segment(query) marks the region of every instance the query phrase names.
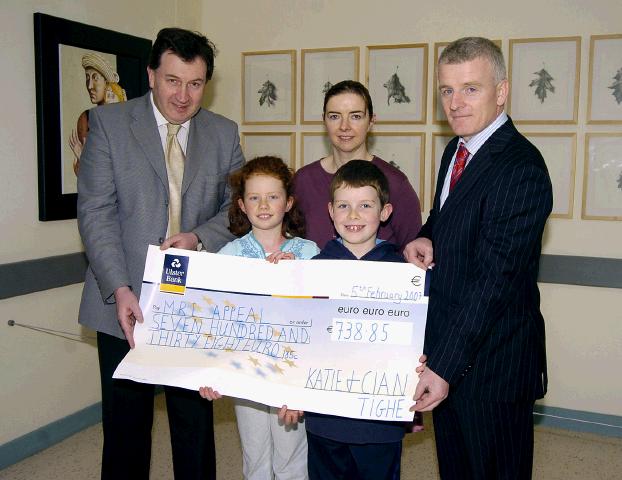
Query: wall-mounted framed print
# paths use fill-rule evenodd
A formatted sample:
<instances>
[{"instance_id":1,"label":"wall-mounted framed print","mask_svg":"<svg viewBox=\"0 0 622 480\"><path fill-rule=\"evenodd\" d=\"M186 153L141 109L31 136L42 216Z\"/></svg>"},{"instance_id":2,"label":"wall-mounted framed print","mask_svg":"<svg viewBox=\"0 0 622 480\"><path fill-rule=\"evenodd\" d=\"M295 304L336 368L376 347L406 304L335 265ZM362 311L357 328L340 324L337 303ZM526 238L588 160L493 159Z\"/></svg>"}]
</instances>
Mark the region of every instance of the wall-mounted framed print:
<instances>
[{"instance_id":1,"label":"wall-mounted framed print","mask_svg":"<svg viewBox=\"0 0 622 480\"><path fill-rule=\"evenodd\" d=\"M618 221L622 220L622 154L622 133L587 133L585 140L585 152L584 175L582 206L582 219L611 220Z\"/></svg>"},{"instance_id":2,"label":"wall-mounted framed print","mask_svg":"<svg viewBox=\"0 0 622 480\"><path fill-rule=\"evenodd\" d=\"M299 167L302 167L327 156L331 153L331 145L328 136L325 132L305 132L301 134L300 159Z\"/></svg>"},{"instance_id":3,"label":"wall-mounted framed print","mask_svg":"<svg viewBox=\"0 0 622 480\"><path fill-rule=\"evenodd\" d=\"M448 123L439 98L438 89L438 73L437 69L438 65L438 60L442 52L449 42L438 42L434 44L433 76L433 123L446 125Z\"/></svg>"},{"instance_id":4,"label":"wall-mounted framed print","mask_svg":"<svg viewBox=\"0 0 622 480\"><path fill-rule=\"evenodd\" d=\"M431 188L430 205L433 205L434 198L440 165L444 151L451 139L455 137L455 134L448 132L442 132L438 133L432 133L432 140L431 173Z\"/></svg>"},{"instance_id":5,"label":"wall-mounted framed print","mask_svg":"<svg viewBox=\"0 0 622 480\"><path fill-rule=\"evenodd\" d=\"M400 45L367 46L366 80L369 91L373 101L376 123L411 124L421 124L426 123L427 98L428 56L428 44L404 44Z\"/></svg>"},{"instance_id":6,"label":"wall-mounted framed print","mask_svg":"<svg viewBox=\"0 0 622 480\"><path fill-rule=\"evenodd\" d=\"M587 120L589 124L622 124L622 34L616 35L596 35L590 37L590 53Z\"/></svg>"},{"instance_id":7,"label":"wall-mounted framed print","mask_svg":"<svg viewBox=\"0 0 622 480\"><path fill-rule=\"evenodd\" d=\"M296 167L296 159L295 155L296 149L296 139L295 132L243 132L241 135L241 144L245 157L247 161L258 156L275 156L280 158L294 170Z\"/></svg>"},{"instance_id":8,"label":"wall-mounted framed print","mask_svg":"<svg viewBox=\"0 0 622 480\"><path fill-rule=\"evenodd\" d=\"M242 124L251 125L279 124L284 125L295 124L296 86L296 50L278 50L276 51L242 52Z\"/></svg>"},{"instance_id":9,"label":"wall-mounted framed print","mask_svg":"<svg viewBox=\"0 0 622 480\"><path fill-rule=\"evenodd\" d=\"M581 36L573 37L514 39L509 40L509 67L510 91L507 110L515 123L532 124L576 124L578 115L578 101L579 93Z\"/></svg>"},{"instance_id":10,"label":"wall-mounted framed print","mask_svg":"<svg viewBox=\"0 0 622 480\"><path fill-rule=\"evenodd\" d=\"M39 214L39 220L46 221L76 218L77 184L80 157L88 132L89 110L103 104L122 102L145 94L148 90L147 64L151 48L150 40L35 12L34 17L35 69L37 120Z\"/></svg>"},{"instance_id":11,"label":"wall-mounted framed print","mask_svg":"<svg viewBox=\"0 0 622 480\"><path fill-rule=\"evenodd\" d=\"M551 179L553 190L553 209L550 217L571 219L573 214L575 175L576 151L576 134L572 133L524 133L525 137L537 147L544 159Z\"/></svg>"},{"instance_id":12,"label":"wall-mounted framed print","mask_svg":"<svg viewBox=\"0 0 622 480\"><path fill-rule=\"evenodd\" d=\"M302 91L301 98L301 124L321 124L324 98L325 94L331 86L343 80L359 80L359 61L360 51L359 47L338 47L340 48L317 49L301 49L301 58Z\"/></svg>"},{"instance_id":13,"label":"wall-mounted framed print","mask_svg":"<svg viewBox=\"0 0 622 480\"><path fill-rule=\"evenodd\" d=\"M408 178L413 188L416 192L420 200L421 208L423 211L425 162L425 133L405 132L373 132L368 135L367 144L369 152L389 163L403 172Z\"/></svg>"},{"instance_id":14,"label":"wall-mounted framed print","mask_svg":"<svg viewBox=\"0 0 622 480\"><path fill-rule=\"evenodd\" d=\"M443 50L451 42L436 42L434 45L434 53L432 70L433 74L433 117L432 119L434 124L446 125L448 122L438 95L438 81L437 70L438 60ZM502 47L502 40L492 40L501 50Z\"/></svg>"}]
</instances>

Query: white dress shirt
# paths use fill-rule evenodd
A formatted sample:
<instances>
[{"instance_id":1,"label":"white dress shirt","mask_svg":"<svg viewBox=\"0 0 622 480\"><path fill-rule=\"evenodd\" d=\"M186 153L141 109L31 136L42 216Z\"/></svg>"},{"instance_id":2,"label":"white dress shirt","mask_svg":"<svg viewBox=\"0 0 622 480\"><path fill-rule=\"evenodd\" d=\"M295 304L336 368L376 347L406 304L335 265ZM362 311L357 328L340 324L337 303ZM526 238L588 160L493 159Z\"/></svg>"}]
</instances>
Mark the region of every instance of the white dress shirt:
<instances>
[{"instance_id":1,"label":"white dress shirt","mask_svg":"<svg viewBox=\"0 0 622 480\"><path fill-rule=\"evenodd\" d=\"M168 130L167 124L169 123L156 106L153 99L153 92L150 93L150 98L160 137L163 149L166 156L166 149ZM182 124L177 134L177 139L185 155L186 153L190 120L188 120ZM169 230L170 224L167 228L166 238L168 238L170 234Z\"/></svg>"},{"instance_id":2,"label":"white dress shirt","mask_svg":"<svg viewBox=\"0 0 622 480\"><path fill-rule=\"evenodd\" d=\"M469 153L465 166L465 171L468 166L472 158L483 144L489 139L492 134L508 120L508 115L503 111L490 125L480 132L472 137L468 142L461 137L460 137L445 177L440 199L440 208L442 208L449 194L451 175L455 161L458 148L461 142L463 142Z\"/></svg>"},{"instance_id":3,"label":"white dress shirt","mask_svg":"<svg viewBox=\"0 0 622 480\"><path fill-rule=\"evenodd\" d=\"M169 123L158 109L153 100L153 93L152 91L150 97L156 121L164 152L166 152L166 143L168 131L167 123ZM190 119L180 125L181 127L177 134L177 138L185 155L188 141L189 125L191 120Z\"/></svg>"}]
</instances>

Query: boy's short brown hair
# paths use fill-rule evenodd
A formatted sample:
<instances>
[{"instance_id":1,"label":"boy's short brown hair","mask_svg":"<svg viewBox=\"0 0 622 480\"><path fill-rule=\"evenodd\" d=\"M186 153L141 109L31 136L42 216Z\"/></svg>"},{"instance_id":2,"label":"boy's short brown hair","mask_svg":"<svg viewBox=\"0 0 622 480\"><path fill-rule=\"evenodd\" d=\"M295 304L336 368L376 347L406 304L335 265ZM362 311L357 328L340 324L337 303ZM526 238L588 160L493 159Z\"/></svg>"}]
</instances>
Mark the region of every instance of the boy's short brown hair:
<instances>
[{"instance_id":1,"label":"boy's short brown hair","mask_svg":"<svg viewBox=\"0 0 622 480\"><path fill-rule=\"evenodd\" d=\"M336 190L344 186L354 188L359 188L369 186L375 189L378 195L380 202L380 208L384 207L389 201L389 186L387 178L381 170L370 161L364 160L351 160L339 168L332 179L330 186L330 200L334 203L334 195Z\"/></svg>"}]
</instances>

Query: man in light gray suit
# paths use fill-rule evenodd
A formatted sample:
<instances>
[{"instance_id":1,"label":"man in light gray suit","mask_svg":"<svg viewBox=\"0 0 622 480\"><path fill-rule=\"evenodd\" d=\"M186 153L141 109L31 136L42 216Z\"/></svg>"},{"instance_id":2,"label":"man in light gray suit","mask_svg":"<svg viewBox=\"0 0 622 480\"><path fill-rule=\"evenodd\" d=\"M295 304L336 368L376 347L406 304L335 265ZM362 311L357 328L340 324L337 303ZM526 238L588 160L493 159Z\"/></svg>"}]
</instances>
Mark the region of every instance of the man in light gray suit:
<instances>
[{"instance_id":1,"label":"man in light gray suit","mask_svg":"<svg viewBox=\"0 0 622 480\"><path fill-rule=\"evenodd\" d=\"M148 70L151 93L125 103L99 107L91 111L89 133L82 157L78 185L78 224L89 262L79 314L79 323L96 330L101 374L104 441L102 461L102 479L149 479L154 386L123 380L112 380L112 374L128 350L134 347L133 333L135 321L143 321L138 302L147 247L151 244L195 250L200 241L208 251L216 251L233 237L228 231L227 213L230 197L227 181L229 173L241 167L244 160L240 147L237 127L234 122L201 108L204 89L214 70L214 47L203 35L176 28L167 28L160 31L152 49ZM197 392L165 386L175 477L179 479L215 478L215 463L212 404L201 399ZM164 153L172 140L167 137L168 124L176 125L176 139L182 151L183 180L177 189L182 211L169 215L169 202L174 193Z\"/></svg>"}]
</instances>

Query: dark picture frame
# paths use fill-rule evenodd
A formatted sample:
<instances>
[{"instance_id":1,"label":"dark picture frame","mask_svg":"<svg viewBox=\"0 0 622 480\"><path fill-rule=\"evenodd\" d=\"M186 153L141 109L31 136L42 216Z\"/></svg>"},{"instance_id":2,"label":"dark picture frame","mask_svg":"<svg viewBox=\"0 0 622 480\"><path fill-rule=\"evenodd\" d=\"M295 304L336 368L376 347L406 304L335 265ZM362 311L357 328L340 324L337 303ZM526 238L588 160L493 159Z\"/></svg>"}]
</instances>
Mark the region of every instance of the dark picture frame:
<instances>
[{"instance_id":1,"label":"dark picture frame","mask_svg":"<svg viewBox=\"0 0 622 480\"><path fill-rule=\"evenodd\" d=\"M148 89L148 78L146 69L151 48L150 40L68 20L40 13L34 13L35 72L36 88L39 208L39 221L48 221L76 218L77 193L63 193L62 173L63 163L63 142L68 141L61 137L61 120L62 116L61 83L62 74L60 60L60 49L62 45L115 55L117 62L116 67L128 100L145 94Z\"/></svg>"}]
</instances>

